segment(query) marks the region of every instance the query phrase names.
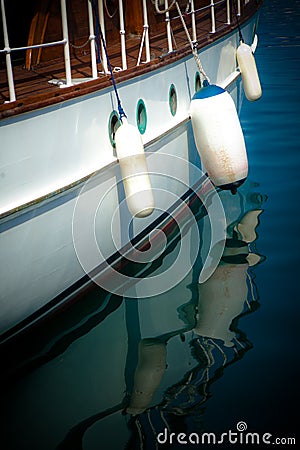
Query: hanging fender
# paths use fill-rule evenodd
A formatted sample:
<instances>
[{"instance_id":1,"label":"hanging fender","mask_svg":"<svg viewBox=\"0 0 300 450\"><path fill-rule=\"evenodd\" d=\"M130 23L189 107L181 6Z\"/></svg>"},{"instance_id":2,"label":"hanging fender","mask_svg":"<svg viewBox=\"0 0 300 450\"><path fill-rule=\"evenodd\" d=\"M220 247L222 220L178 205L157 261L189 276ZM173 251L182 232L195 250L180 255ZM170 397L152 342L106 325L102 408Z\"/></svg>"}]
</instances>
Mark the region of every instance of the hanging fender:
<instances>
[{"instance_id":1,"label":"hanging fender","mask_svg":"<svg viewBox=\"0 0 300 450\"><path fill-rule=\"evenodd\" d=\"M138 358L138 363L135 371L133 391L131 395L129 404L126 410L127 413L134 415L140 414L148 408L151 402L153 396L161 381L166 369L166 345L158 340L152 339L144 339L139 343Z\"/></svg>"},{"instance_id":2,"label":"hanging fender","mask_svg":"<svg viewBox=\"0 0 300 450\"><path fill-rule=\"evenodd\" d=\"M115 137L116 150L121 170L122 178L128 207L132 215L138 217L145 217L151 214L154 208L154 202L151 184L147 166L146 158L141 136L137 128L127 122L126 118L123 118L121 126L116 130Z\"/></svg>"},{"instance_id":3,"label":"hanging fender","mask_svg":"<svg viewBox=\"0 0 300 450\"><path fill-rule=\"evenodd\" d=\"M241 42L236 52L238 64L241 73L245 95L249 101L254 101L259 99L262 95L262 91L258 73L254 56L251 47L245 43Z\"/></svg>"},{"instance_id":4,"label":"hanging fender","mask_svg":"<svg viewBox=\"0 0 300 450\"><path fill-rule=\"evenodd\" d=\"M203 87L196 93L192 99L190 107L190 114L195 142L203 165L214 185L224 189L230 189L234 194L237 188L245 181L248 173L248 162L244 138L234 102L229 93L219 86L213 85L208 85Z\"/></svg>"},{"instance_id":5,"label":"hanging fender","mask_svg":"<svg viewBox=\"0 0 300 450\"><path fill-rule=\"evenodd\" d=\"M232 347L235 334L231 329L231 324L234 318L238 316L244 309L244 304L248 294L247 275L248 264L247 257L249 250L247 244L240 241L238 242L243 246L236 248L225 247L224 253L220 263L210 278L203 283L198 285L199 300L198 305L198 314L197 323L194 332L199 335L216 339L222 339L226 347ZM224 260L232 258L231 262L225 262Z\"/></svg>"}]
</instances>

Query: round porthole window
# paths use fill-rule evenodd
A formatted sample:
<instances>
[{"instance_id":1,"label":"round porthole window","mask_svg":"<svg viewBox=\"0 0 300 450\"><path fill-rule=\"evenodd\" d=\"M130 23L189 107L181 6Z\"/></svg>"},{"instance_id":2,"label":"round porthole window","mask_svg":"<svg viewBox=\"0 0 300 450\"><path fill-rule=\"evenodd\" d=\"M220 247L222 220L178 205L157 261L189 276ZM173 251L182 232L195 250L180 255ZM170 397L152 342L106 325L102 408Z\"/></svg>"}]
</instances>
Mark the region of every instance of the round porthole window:
<instances>
[{"instance_id":1,"label":"round porthole window","mask_svg":"<svg viewBox=\"0 0 300 450\"><path fill-rule=\"evenodd\" d=\"M119 127L121 124L118 113L114 110L110 115L108 126L108 131L111 144L115 149L115 139L114 141L116 131Z\"/></svg>"},{"instance_id":2,"label":"round porthole window","mask_svg":"<svg viewBox=\"0 0 300 450\"><path fill-rule=\"evenodd\" d=\"M172 83L169 90L169 102L170 112L174 117L177 111L177 95L175 87Z\"/></svg>"},{"instance_id":3,"label":"round porthole window","mask_svg":"<svg viewBox=\"0 0 300 450\"><path fill-rule=\"evenodd\" d=\"M199 72L197 72L195 76L195 92L198 92L201 88L202 87L201 84L201 80Z\"/></svg>"},{"instance_id":4,"label":"round porthole window","mask_svg":"<svg viewBox=\"0 0 300 450\"><path fill-rule=\"evenodd\" d=\"M138 128L141 134L144 134L146 129L147 123L147 114L145 104L143 100L141 98L138 102L136 112L136 120Z\"/></svg>"}]
</instances>

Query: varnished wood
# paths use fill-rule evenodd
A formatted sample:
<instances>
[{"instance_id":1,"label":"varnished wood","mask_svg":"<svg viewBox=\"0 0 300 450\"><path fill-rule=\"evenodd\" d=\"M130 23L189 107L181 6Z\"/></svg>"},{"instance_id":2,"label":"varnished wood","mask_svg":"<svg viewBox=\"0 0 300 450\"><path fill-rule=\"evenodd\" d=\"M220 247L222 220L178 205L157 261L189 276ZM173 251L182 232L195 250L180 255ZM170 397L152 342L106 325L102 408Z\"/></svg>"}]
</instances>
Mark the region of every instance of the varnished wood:
<instances>
[{"instance_id":1,"label":"varnished wood","mask_svg":"<svg viewBox=\"0 0 300 450\"><path fill-rule=\"evenodd\" d=\"M69 99L94 92L111 85L110 76L101 74L102 68L101 63L98 64L99 78L62 89L48 82L54 79L65 78L64 63L62 49L59 49L61 56L54 52L44 63L45 53L39 65L31 65L31 70L26 70L21 64L14 67L14 75L17 100L11 103L3 103L9 99L9 95L5 68L0 69L0 119L47 106ZM126 35L126 43L128 70L121 72L115 73L116 82L121 82L156 69L161 69L168 64L190 54L190 48L179 18L172 21L172 28L176 44L173 53L167 55L166 27L163 17L155 15L153 6L148 1L149 15L149 22L152 32L150 40L151 50L151 59L149 63L136 66L140 42L140 37ZM217 32L213 34L210 33L211 22L209 13L205 11L201 12L201 26L197 26L199 49L230 32L236 28L236 21L232 20L232 25L226 25L226 11L218 7L216 11L216 18L218 22ZM82 48L72 48L71 57L72 78L82 78L91 77L91 65L89 49L89 44ZM120 39L114 39L117 24L116 17L105 25L108 31L107 40L110 44L108 49L112 67L121 66L120 49ZM84 10L80 18L77 13L70 32L70 40L80 44L88 34L85 28L79 30L75 33L74 23L80 26L86 19L88 12ZM57 31L57 36L52 36L59 17L57 8L59 4L58 0L52 0L51 5L47 31L51 30L51 38L61 38L60 24ZM245 5L244 14L240 19L241 24L246 21L259 5L255 1ZM191 30L191 16L185 16L187 25ZM74 7L78 6L81 0L74 0ZM51 54L51 49L47 55Z\"/></svg>"},{"instance_id":2,"label":"varnished wood","mask_svg":"<svg viewBox=\"0 0 300 450\"><path fill-rule=\"evenodd\" d=\"M126 0L125 7L125 26L128 34L142 35L143 30L143 17L142 4L140 0Z\"/></svg>"},{"instance_id":3,"label":"varnished wood","mask_svg":"<svg viewBox=\"0 0 300 450\"><path fill-rule=\"evenodd\" d=\"M30 46L39 44L43 44L48 22L49 17L50 13L49 8L51 0L43 1L39 0L38 5L31 23L27 45ZM29 49L26 51L25 68L28 70L30 70L32 66L40 63L42 49L40 48L38 49Z\"/></svg>"}]
</instances>

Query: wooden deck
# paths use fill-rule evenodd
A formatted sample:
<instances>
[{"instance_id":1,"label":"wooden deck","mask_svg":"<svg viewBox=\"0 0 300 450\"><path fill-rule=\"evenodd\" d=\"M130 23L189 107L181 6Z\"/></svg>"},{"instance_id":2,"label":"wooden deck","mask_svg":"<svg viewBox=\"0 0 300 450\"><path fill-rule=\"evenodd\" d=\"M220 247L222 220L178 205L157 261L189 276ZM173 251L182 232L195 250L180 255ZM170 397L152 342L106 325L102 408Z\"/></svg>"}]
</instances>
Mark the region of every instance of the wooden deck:
<instances>
[{"instance_id":1,"label":"wooden deck","mask_svg":"<svg viewBox=\"0 0 300 450\"><path fill-rule=\"evenodd\" d=\"M25 69L24 65L14 65L13 70L16 95L16 102L9 102L9 93L7 80L6 69L2 64L0 71L0 119L22 113L95 91L111 85L110 75L104 75L102 64L98 61L98 79L92 79L90 51L89 42L84 46L71 47L71 61L72 79L91 79L91 81L85 82L62 88L56 85L51 81L65 79L64 61L62 57L35 65L29 70ZM190 46L179 18L174 16L172 21L173 41L174 49L173 53L168 53L167 47L166 26L163 21L154 36L150 34L150 43L151 61L137 65L141 36L126 36L127 61L128 69L124 71L115 71L115 81L122 81L163 66L190 53ZM238 25L233 16L231 25L226 25L226 11L224 7L216 8L216 33L210 33L211 27L211 20L209 11L203 11L197 15L197 31L199 48L203 47L233 30ZM112 45L107 46L112 68L121 67L120 39L115 39ZM243 15L240 19L241 23L247 20L258 7L257 2L249 2L244 9ZM191 15L184 17L191 33ZM142 61L146 58L143 51Z\"/></svg>"}]
</instances>

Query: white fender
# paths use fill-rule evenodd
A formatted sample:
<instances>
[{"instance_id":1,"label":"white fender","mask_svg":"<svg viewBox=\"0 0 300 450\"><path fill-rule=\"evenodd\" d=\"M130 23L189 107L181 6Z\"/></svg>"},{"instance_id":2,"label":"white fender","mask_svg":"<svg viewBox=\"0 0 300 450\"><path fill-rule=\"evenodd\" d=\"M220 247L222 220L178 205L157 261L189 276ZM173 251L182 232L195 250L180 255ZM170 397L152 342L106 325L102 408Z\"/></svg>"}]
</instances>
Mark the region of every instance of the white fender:
<instances>
[{"instance_id":1,"label":"white fender","mask_svg":"<svg viewBox=\"0 0 300 450\"><path fill-rule=\"evenodd\" d=\"M123 119L122 125L117 130L115 134L115 140L117 156L119 160L126 198L128 207L133 216L140 217L145 217L151 214L154 208L154 202L151 184L141 136L137 128L132 125L128 124L127 120Z\"/></svg>"},{"instance_id":2,"label":"white fender","mask_svg":"<svg viewBox=\"0 0 300 450\"><path fill-rule=\"evenodd\" d=\"M134 415L140 414L145 411L150 404L152 397L160 383L166 369L166 344L150 339L144 339L139 344L138 364L135 372L133 392L130 398L130 403L126 410L127 413Z\"/></svg>"},{"instance_id":3,"label":"white fender","mask_svg":"<svg viewBox=\"0 0 300 450\"><path fill-rule=\"evenodd\" d=\"M241 73L243 84L244 91L247 99L251 101L254 101L258 99L262 96L262 91L258 73L254 56L251 47L245 43L241 42L236 52L237 56L238 65Z\"/></svg>"},{"instance_id":4,"label":"white fender","mask_svg":"<svg viewBox=\"0 0 300 450\"><path fill-rule=\"evenodd\" d=\"M239 235L243 241L249 243L254 242L257 237L256 230L257 225L258 227L259 221L259 217L262 212L261 208L260 210L251 210L246 213L240 221L234 228L236 232L238 232Z\"/></svg>"},{"instance_id":5,"label":"white fender","mask_svg":"<svg viewBox=\"0 0 300 450\"><path fill-rule=\"evenodd\" d=\"M234 332L230 330L230 326L233 319L240 314L243 310L248 291L247 282L247 276L246 276L248 265L247 261L243 264L233 264L221 263L209 279L203 283L198 285L199 298L197 323L194 330L197 335L223 340L225 346L229 347L233 346L232 340L235 336Z\"/></svg>"},{"instance_id":6,"label":"white fender","mask_svg":"<svg viewBox=\"0 0 300 450\"><path fill-rule=\"evenodd\" d=\"M258 43L258 38L257 34L255 34L253 40L252 44L251 45L251 49L253 54L255 53Z\"/></svg>"},{"instance_id":7,"label":"white fender","mask_svg":"<svg viewBox=\"0 0 300 450\"><path fill-rule=\"evenodd\" d=\"M203 283L198 285L199 298L197 323L194 332L199 335L216 339L221 339L226 347L233 347L232 339L235 337L235 333L229 329L233 319L243 311L248 292L247 277L247 271L249 264L247 258L249 254L249 249L246 242L236 240L232 245L229 239L223 254L224 259L220 263L210 278ZM226 262L227 257L232 262Z\"/></svg>"},{"instance_id":8,"label":"white fender","mask_svg":"<svg viewBox=\"0 0 300 450\"><path fill-rule=\"evenodd\" d=\"M233 344L232 340L236 334L229 329L233 319L239 315L244 309L244 304L248 296L247 271L249 266L253 266L259 263L263 259L260 255L249 251L249 243L254 242L257 237L256 230L259 223L258 218L263 210L251 210L246 213L234 228L235 233L239 235L238 238L227 239L222 259L215 271L209 279L203 283L198 285L199 300L198 303L198 315L197 322L194 332L199 335L223 340L225 346L231 347Z\"/></svg>"},{"instance_id":9,"label":"white fender","mask_svg":"<svg viewBox=\"0 0 300 450\"><path fill-rule=\"evenodd\" d=\"M246 179L248 172L248 162L244 138L240 123L234 102L229 93L219 86L213 85L209 85L202 88L196 93L192 99L190 107L190 112L195 142L202 162L211 180L215 185L225 189L231 189L234 193L237 187Z\"/></svg>"}]
</instances>

